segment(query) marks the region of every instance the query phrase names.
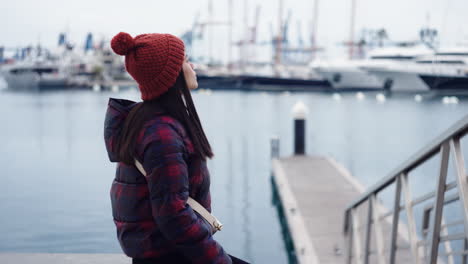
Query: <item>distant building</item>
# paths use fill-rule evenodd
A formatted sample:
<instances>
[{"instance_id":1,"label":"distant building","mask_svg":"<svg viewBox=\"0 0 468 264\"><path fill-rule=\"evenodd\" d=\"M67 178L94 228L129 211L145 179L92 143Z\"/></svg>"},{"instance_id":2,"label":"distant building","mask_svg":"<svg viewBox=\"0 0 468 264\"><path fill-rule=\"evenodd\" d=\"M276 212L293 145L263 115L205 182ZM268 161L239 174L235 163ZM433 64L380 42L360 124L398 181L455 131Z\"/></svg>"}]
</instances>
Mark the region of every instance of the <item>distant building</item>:
<instances>
[{"instance_id":1,"label":"distant building","mask_svg":"<svg viewBox=\"0 0 468 264\"><path fill-rule=\"evenodd\" d=\"M90 51L94 49L93 42L93 37L92 33L88 33L86 38L84 50L85 52Z\"/></svg>"}]
</instances>

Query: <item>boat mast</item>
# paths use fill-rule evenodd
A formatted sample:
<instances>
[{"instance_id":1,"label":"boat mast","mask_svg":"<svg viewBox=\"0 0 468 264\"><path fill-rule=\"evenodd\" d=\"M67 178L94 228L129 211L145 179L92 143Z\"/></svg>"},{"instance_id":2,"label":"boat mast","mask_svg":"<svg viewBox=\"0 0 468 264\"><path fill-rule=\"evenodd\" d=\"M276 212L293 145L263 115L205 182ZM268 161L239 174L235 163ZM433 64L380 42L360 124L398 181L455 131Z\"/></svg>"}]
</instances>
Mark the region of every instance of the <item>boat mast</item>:
<instances>
[{"instance_id":1,"label":"boat mast","mask_svg":"<svg viewBox=\"0 0 468 264\"><path fill-rule=\"evenodd\" d=\"M230 72L232 69L232 47L233 43L232 39L233 29L233 5L232 0L228 0L229 23L229 27L228 46L228 71Z\"/></svg>"},{"instance_id":2,"label":"boat mast","mask_svg":"<svg viewBox=\"0 0 468 264\"><path fill-rule=\"evenodd\" d=\"M279 74L278 69L278 67L281 63L282 42L283 28L283 22L282 24L283 18L282 19L283 9L283 0L279 0L279 6L278 13L279 11L278 18L278 34L276 39L276 43L275 62L275 74L277 75Z\"/></svg>"},{"instance_id":3,"label":"boat mast","mask_svg":"<svg viewBox=\"0 0 468 264\"><path fill-rule=\"evenodd\" d=\"M211 64L212 64L212 60L213 56L212 57L213 45L213 30L211 26L209 28L209 58L208 63ZM211 0L209 0L208 6L209 20L209 25L213 23L213 1Z\"/></svg>"},{"instance_id":4,"label":"boat mast","mask_svg":"<svg viewBox=\"0 0 468 264\"><path fill-rule=\"evenodd\" d=\"M319 0L315 0L314 3L313 15L312 28L312 60L314 57L317 46L317 42L318 24L318 17L319 11L318 13L319 5Z\"/></svg>"},{"instance_id":5,"label":"boat mast","mask_svg":"<svg viewBox=\"0 0 468 264\"><path fill-rule=\"evenodd\" d=\"M241 44L242 49L241 47L242 55L241 53L242 59L242 63L243 69L245 72L245 68L247 63L247 53L248 55L247 48L247 42L249 33L248 18L248 1L246 0L244 0L244 27L243 36L244 36Z\"/></svg>"},{"instance_id":6,"label":"boat mast","mask_svg":"<svg viewBox=\"0 0 468 264\"><path fill-rule=\"evenodd\" d=\"M356 0L352 0L351 13L350 31L349 50L349 59L352 59L354 54L354 38L355 24L356 6Z\"/></svg>"}]
</instances>

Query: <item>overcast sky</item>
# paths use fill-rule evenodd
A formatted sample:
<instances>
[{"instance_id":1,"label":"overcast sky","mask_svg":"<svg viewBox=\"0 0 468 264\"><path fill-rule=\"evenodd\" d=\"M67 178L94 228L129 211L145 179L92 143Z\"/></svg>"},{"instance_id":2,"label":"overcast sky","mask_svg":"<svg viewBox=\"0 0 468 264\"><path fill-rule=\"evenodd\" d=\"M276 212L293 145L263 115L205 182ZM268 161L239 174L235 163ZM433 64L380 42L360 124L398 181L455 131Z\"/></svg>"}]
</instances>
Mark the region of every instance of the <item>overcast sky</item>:
<instances>
[{"instance_id":1,"label":"overcast sky","mask_svg":"<svg viewBox=\"0 0 468 264\"><path fill-rule=\"evenodd\" d=\"M40 41L43 45L50 46L56 45L59 32L66 31L73 42L82 45L87 32L93 32L97 38L103 37L108 39L120 31L125 31L133 35L151 32L165 32L179 35L193 25L195 14L200 13L200 20L206 20L208 15L208 0L92 0L69 1L65 0L22 0L8 1L4 0L1 4L0 29L0 45L12 48L21 45L35 44ZM468 0L357 0L356 27L357 33L363 28L386 28L391 39L399 41L416 39L420 28L428 23L439 30L441 40L444 45L455 45L468 40ZM342 48L337 44L349 39L349 31L351 0L320 0L318 31L318 44L326 48L331 53ZM268 40L271 35L271 28L277 30L278 0L248 0L247 16L249 23L253 23L256 4L261 6L261 13L259 19L259 40ZM298 37L298 21L301 21L303 37L308 39L310 30L310 22L312 18L314 0L284 0L284 18L290 8L292 12L291 31L290 37L294 42ZM225 57L227 44L226 26L215 26L211 31L216 47L213 52L215 56ZM244 0L234 0L234 41L240 38L245 18L244 13ZM214 20L223 21L228 19L228 0L213 0ZM201 49L207 50L208 42L200 42Z\"/></svg>"}]
</instances>

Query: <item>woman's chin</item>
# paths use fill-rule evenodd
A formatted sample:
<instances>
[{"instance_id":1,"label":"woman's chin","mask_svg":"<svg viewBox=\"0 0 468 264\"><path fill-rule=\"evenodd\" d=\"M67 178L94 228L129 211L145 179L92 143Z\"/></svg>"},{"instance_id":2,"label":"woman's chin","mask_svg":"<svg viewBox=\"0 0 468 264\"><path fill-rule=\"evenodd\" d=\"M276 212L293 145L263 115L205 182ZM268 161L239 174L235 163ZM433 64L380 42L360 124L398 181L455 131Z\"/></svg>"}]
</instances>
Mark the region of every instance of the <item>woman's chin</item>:
<instances>
[{"instance_id":1,"label":"woman's chin","mask_svg":"<svg viewBox=\"0 0 468 264\"><path fill-rule=\"evenodd\" d=\"M194 90L198 88L198 83L194 83L192 84L191 84L189 88L190 90Z\"/></svg>"}]
</instances>

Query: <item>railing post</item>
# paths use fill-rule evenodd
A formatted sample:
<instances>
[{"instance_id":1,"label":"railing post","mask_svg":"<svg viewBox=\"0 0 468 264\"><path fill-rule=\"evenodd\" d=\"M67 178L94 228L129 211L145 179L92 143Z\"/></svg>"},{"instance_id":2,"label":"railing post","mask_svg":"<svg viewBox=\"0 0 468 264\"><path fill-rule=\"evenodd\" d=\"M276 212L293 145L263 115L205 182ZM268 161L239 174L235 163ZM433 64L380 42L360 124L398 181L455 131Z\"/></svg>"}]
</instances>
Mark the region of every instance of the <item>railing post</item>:
<instances>
[{"instance_id":1,"label":"railing post","mask_svg":"<svg viewBox=\"0 0 468 264\"><path fill-rule=\"evenodd\" d=\"M408 230L409 240L413 258L413 263L420 264L421 260L418 248L418 242L416 230L416 224L413 211L412 201L411 194L408 183L408 175L405 173L400 176L401 178L402 189L404 194L405 200L405 210L407 215L408 225Z\"/></svg>"},{"instance_id":2,"label":"railing post","mask_svg":"<svg viewBox=\"0 0 468 264\"><path fill-rule=\"evenodd\" d=\"M360 243L361 241L359 233L359 224L358 217L356 214L356 208L352 208L354 209L351 209L351 213L353 233L353 244L354 254L353 254L356 260L356 263L360 264L363 263L361 247Z\"/></svg>"},{"instance_id":3,"label":"railing post","mask_svg":"<svg viewBox=\"0 0 468 264\"><path fill-rule=\"evenodd\" d=\"M394 201L393 214L393 218L391 234L390 258L389 263L391 264L395 264L396 256L397 245L398 231L399 216L400 208L401 186L401 177L397 175L396 182L395 197Z\"/></svg>"},{"instance_id":4,"label":"railing post","mask_svg":"<svg viewBox=\"0 0 468 264\"><path fill-rule=\"evenodd\" d=\"M376 194L372 194L370 197L370 201L372 205L372 221L374 226L374 230L376 242L376 253L377 259L379 264L384 264L385 262L384 249L383 240L383 236L380 221L380 216L378 210L378 206L377 201Z\"/></svg>"},{"instance_id":5,"label":"railing post","mask_svg":"<svg viewBox=\"0 0 468 264\"><path fill-rule=\"evenodd\" d=\"M422 240L427 244L424 244L423 253L423 259L424 259L426 263L427 258L428 260L427 240L428 236L429 236L430 222L430 210L425 210L423 211L422 220L422 228L421 226Z\"/></svg>"},{"instance_id":6,"label":"railing post","mask_svg":"<svg viewBox=\"0 0 468 264\"><path fill-rule=\"evenodd\" d=\"M439 242L440 240L440 234L442 215L446 182L447 173L450 147L448 141L442 144L440 152L441 154L440 168L439 175L436 192L436 197L433 208L433 218L431 231L430 244L430 258L429 260L431 264L436 264L437 262Z\"/></svg>"},{"instance_id":7,"label":"railing post","mask_svg":"<svg viewBox=\"0 0 468 264\"><path fill-rule=\"evenodd\" d=\"M455 138L451 140L451 145L452 151L454 158L454 163L456 171L456 175L459 198L462 206L464 221L464 225L465 239L468 239L468 187L467 176L464 163L464 159L463 154L461 150L460 143L460 138Z\"/></svg>"},{"instance_id":8,"label":"railing post","mask_svg":"<svg viewBox=\"0 0 468 264\"><path fill-rule=\"evenodd\" d=\"M467 264L468 262L468 257L465 253L463 256L462 254L462 264ZM465 237L464 242L464 251L467 251L468 249L468 241Z\"/></svg>"},{"instance_id":9,"label":"railing post","mask_svg":"<svg viewBox=\"0 0 468 264\"><path fill-rule=\"evenodd\" d=\"M366 232L364 256L364 262L365 264L369 264L370 246L371 240L371 236L372 216L373 213L372 210L372 200L370 199L368 199L368 204L369 202L368 209L367 219L366 228Z\"/></svg>"},{"instance_id":10,"label":"railing post","mask_svg":"<svg viewBox=\"0 0 468 264\"><path fill-rule=\"evenodd\" d=\"M347 239L346 254L346 262L347 264L351 264L352 262L353 241L353 230L352 223L351 210L350 210L346 212L346 221L345 234Z\"/></svg>"}]
</instances>

